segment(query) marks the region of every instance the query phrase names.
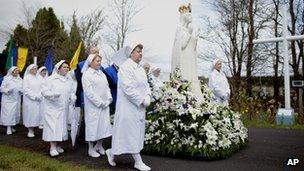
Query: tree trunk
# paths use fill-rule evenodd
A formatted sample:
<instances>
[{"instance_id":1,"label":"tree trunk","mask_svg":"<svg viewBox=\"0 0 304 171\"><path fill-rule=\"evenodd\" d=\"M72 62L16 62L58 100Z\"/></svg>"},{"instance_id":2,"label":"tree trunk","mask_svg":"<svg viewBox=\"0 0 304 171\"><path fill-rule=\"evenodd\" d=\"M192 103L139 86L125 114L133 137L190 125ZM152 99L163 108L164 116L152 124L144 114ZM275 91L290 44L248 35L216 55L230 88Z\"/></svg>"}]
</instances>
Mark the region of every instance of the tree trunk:
<instances>
[{"instance_id":1,"label":"tree trunk","mask_svg":"<svg viewBox=\"0 0 304 171\"><path fill-rule=\"evenodd\" d=\"M253 8L254 0L249 0L248 9L248 17L249 21L248 28L248 54L246 68L246 79L247 83L246 88L247 95L250 97L252 97L252 92L253 82L252 75L252 71L253 49L254 29L254 23L253 12Z\"/></svg>"},{"instance_id":2,"label":"tree trunk","mask_svg":"<svg viewBox=\"0 0 304 171\"><path fill-rule=\"evenodd\" d=\"M279 64L279 57L280 59L279 52L279 42L276 42L275 53L275 58L273 66L274 68L274 78L273 82L274 96L276 106L278 105L279 99L279 93L280 83L278 70ZM275 16L274 20L275 24L274 25L275 37L279 37L278 29L279 25L279 12L280 0L274 0L275 8Z\"/></svg>"}]
</instances>

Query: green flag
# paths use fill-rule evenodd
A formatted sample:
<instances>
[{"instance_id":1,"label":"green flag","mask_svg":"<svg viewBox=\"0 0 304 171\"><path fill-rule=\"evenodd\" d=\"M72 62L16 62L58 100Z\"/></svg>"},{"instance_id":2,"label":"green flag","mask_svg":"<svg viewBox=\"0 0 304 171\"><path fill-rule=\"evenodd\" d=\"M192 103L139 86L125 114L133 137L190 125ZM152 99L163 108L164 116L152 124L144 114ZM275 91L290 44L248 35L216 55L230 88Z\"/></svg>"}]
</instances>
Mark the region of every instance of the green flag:
<instances>
[{"instance_id":1,"label":"green flag","mask_svg":"<svg viewBox=\"0 0 304 171\"><path fill-rule=\"evenodd\" d=\"M11 38L9 42L8 53L7 51L8 54L5 68L7 69L5 70L9 70L13 65L13 42Z\"/></svg>"}]
</instances>

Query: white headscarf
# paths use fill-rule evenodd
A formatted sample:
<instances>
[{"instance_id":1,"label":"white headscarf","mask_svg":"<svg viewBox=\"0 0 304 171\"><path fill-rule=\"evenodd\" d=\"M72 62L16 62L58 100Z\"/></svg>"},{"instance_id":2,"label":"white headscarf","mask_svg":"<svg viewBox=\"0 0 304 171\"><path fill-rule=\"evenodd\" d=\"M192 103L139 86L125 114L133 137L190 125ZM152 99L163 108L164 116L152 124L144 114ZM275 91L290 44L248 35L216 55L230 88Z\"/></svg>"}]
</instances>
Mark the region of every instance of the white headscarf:
<instances>
[{"instance_id":1,"label":"white headscarf","mask_svg":"<svg viewBox=\"0 0 304 171\"><path fill-rule=\"evenodd\" d=\"M89 67L89 66L92 62L95 56L99 55L97 54L90 54L87 58L82 68L81 72L84 73Z\"/></svg>"},{"instance_id":2,"label":"white headscarf","mask_svg":"<svg viewBox=\"0 0 304 171\"><path fill-rule=\"evenodd\" d=\"M26 69L24 76L25 79L30 73L30 70L35 67L37 68L37 65L35 64L30 64ZM35 77L37 75L36 73Z\"/></svg>"},{"instance_id":3,"label":"white headscarf","mask_svg":"<svg viewBox=\"0 0 304 171\"><path fill-rule=\"evenodd\" d=\"M132 51L132 48L130 46L126 46L122 48L113 54L111 58L111 65L114 64L118 66L118 67L123 63L129 58Z\"/></svg>"},{"instance_id":4,"label":"white headscarf","mask_svg":"<svg viewBox=\"0 0 304 171\"><path fill-rule=\"evenodd\" d=\"M64 60L59 61L56 65L55 65L53 70L51 76L54 76L59 74L58 71L59 71L59 67L65 62L67 61Z\"/></svg>"},{"instance_id":5,"label":"white headscarf","mask_svg":"<svg viewBox=\"0 0 304 171\"><path fill-rule=\"evenodd\" d=\"M151 71L153 72L158 69L161 70L161 68L157 66L153 66L155 67L152 67Z\"/></svg>"},{"instance_id":6,"label":"white headscarf","mask_svg":"<svg viewBox=\"0 0 304 171\"><path fill-rule=\"evenodd\" d=\"M155 71L159 69L161 73L161 68L157 66L153 66L155 67L152 67L151 72L154 77L154 71Z\"/></svg>"},{"instance_id":7,"label":"white headscarf","mask_svg":"<svg viewBox=\"0 0 304 171\"><path fill-rule=\"evenodd\" d=\"M40 73L45 69L48 69L44 66L40 67L37 71L37 75L42 78L48 77L48 73L47 71L45 77L42 77Z\"/></svg>"},{"instance_id":8,"label":"white headscarf","mask_svg":"<svg viewBox=\"0 0 304 171\"><path fill-rule=\"evenodd\" d=\"M13 77L12 74L15 69L17 69L17 67L16 66L12 66L7 72L7 73L4 77L4 79L8 79ZM17 77L20 78L20 77L19 73Z\"/></svg>"},{"instance_id":9,"label":"white headscarf","mask_svg":"<svg viewBox=\"0 0 304 171\"><path fill-rule=\"evenodd\" d=\"M215 68L215 66L218 62L222 62L222 60L217 58L217 59L214 60L212 64L211 70L212 72Z\"/></svg>"}]
</instances>

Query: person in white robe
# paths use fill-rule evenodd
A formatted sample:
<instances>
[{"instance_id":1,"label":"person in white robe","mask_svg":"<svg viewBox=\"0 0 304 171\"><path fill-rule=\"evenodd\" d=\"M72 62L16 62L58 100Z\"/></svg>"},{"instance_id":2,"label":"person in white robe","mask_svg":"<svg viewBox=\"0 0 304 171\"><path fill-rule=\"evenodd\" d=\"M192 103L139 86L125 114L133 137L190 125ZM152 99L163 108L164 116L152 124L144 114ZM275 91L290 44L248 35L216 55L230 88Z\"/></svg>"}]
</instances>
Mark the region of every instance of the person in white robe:
<instances>
[{"instance_id":1,"label":"person in white robe","mask_svg":"<svg viewBox=\"0 0 304 171\"><path fill-rule=\"evenodd\" d=\"M42 96L40 91L40 82L38 77L37 76L37 65L33 64L32 64L27 67L24 75L23 88L23 103L22 107L23 119L23 123L26 128L28 128L28 132L27 136L31 138L31 137L35 137L34 132L34 128L39 126L40 124L40 103L42 99Z\"/></svg>"},{"instance_id":2,"label":"person in white robe","mask_svg":"<svg viewBox=\"0 0 304 171\"><path fill-rule=\"evenodd\" d=\"M230 96L230 89L228 81L225 75L221 70L222 66L222 61L219 59L215 59L212 65L212 71L209 78L209 82L208 84L209 88L213 91L214 97L214 102L219 104L228 105L228 101Z\"/></svg>"},{"instance_id":3,"label":"person in white robe","mask_svg":"<svg viewBox=\"0 0 304 171\"><path fill-rule=\"evenodd\" d=\"M152 84L153 88L154 89L156 90L163 86L163 83L159 78L161 70L159 67L156 66L152 68L151 72L152 72L150 76L150 80Z\"/></svg>"},{"instance_id":4,"label":"person in white robe","mask_svg":"<svg viewBox=\"0 0 304 171\"><path fill-rule=\"evenodd\" d=\"M20 71L17 67L13 66L8 71L6 76L4 77L0 90L2 92L1 109L0 121L1 125L6 126L7 128L7 135L11 135L16 130L12 128L14 126L20 122L20 112L21 104L22 84L22 79L19 75Z\"/></svg>"},{"instance_id":5,"label":"person in white robe","mask_svg":"<svg viewBox=\"0 0 304 171\"><path fill-rule=\"evenodd\" d=\"M110 110L109 106L112 101L112 97L111 93L106 76L100 69L102 58L98 55L92 54L88 56L88 57L84 65L83 70L82 82L84 93L85 115L85 139L89 145L88 154L92 157L99 157L101 153L104 156L105 151L102 145L102 139L106 138L111 136L112 127L110 121ZM96 145L92 144L97 141ZM99 150L100 154L97 152Z\"/></svg>"},{"instance_id":6,"label":"person in white robe","mask_svg":"<svg viewBox=\"0 0 304 171\"><path fill-rule=\"evenodd\" d=\"M78 109L76 109L75 104L76 99L70 99L75 103L70 103L69 106L68 121L68 127L69 125L68 129L69 131L69 127L70 127L74 116L73 116L77 110L78 113ZM76 92L77 86L77 81L75 75L74 70L72 70L68 72L67 76L72 85L72 92ZM80 108L79 110L79 115L80 113Z\"/></svg>"},{"instance_id":7,"label":"person in white robe","mask_svg":"<svg viewBox=\"0 0 304 171\"><path fill-rule=\"evenodd\" d=\"M39 68L37 72L37 76L40 82L40 90L39 90L41 94L41 90L43 86L41 85L44 84L45 84L48 77L48 73L46 68L47 67L43 66ZM43 129L43 121L45 106L45 101L43 96L42 95L42 100L40 101L39 108L40 120L39 118L40 122L39 127L41 129Z\"/></svg>"},{"instance_id":8,"label":"person in white robe","mask_svg":"<svg viewBox=\"0 0 304 171\"><path fill-rule=\"evenodd\" d=\"M150 73L150 64L146 62L143 64L143 68L148 76Z\"/></svg>"},{"instance_id":9,"label":"person in white robe","mask_svg":"<svg viewBox=\"0 0 304 171\"><path fill-rule=\"evenodd\" d=\"M151 170L151 168L144 164L140 156L140 152L143 148L145 132L145 127L146 107L150 104L151 98L151 92L147 81L147 77L145 72L143 68L139 64L142 58L142 52L143 46L139 43L131 52L130 56L121 66L118 73L118 89L116 109L114 117L114 123L112 135L112 148L105 151L107 152L108 161L111 166L115 166L116 164L114 160L115 155L126 154L131 154L135 161L134 167L139 170Z\"/></svg>"},{"instance_id":10,"label":"person in white robe","mask_svg":"<svg viewBox=\"0 0 304 171\"><path fill-rule=\"evenodd\" d=\"M62 60L55 65L51 76L47 78L46 84L43 84L42 90L42 94L45 99L45 107L44 118L42 139L45 141L50 142L50 156L56 156L60 154L58 153L62 153L65 151L59 146L57 146L57 142L61 142L67 140L68 138L67 124L67 120L69 109L69 104L73 103L73 99L76 99L75 94L72 90L72 84L67 76L69 69L69 64L64 60Z\"/></svg>"}]
</instances>

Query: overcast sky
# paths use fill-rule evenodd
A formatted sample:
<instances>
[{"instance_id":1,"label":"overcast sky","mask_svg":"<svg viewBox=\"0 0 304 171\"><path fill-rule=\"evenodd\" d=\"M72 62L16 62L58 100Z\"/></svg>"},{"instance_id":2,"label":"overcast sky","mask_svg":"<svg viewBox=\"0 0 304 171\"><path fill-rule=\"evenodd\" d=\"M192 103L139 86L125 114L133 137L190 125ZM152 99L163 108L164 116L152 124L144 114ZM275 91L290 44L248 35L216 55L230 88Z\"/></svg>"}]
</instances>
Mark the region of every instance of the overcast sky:
<instances>
[{"instance_id":1,"label":"overcast sky","mask_svg":"<svg viewBox=\"0 0 304 171\"><path fill-rule=\"evenodd\" d=\"M191 2L192 6L193 23L196 28L203 27L200 23L200 16L213 13L202 4L203 0L192 0L188 1L182 0L138 0L143 9L137 16L135 19L134 24L138 26L141 30L131 34L127 41L127 44L133 44L141 41L149 51L145 59L154 65L157 65L161 67L163 71L170 72L171 54L175 32L179 19L178 7L183 4ZM53 8L58 18L65 20L71 16L76 9L78 16L85 15L97 8L107 8L109 6L110 0L23 0L25 2L29 3L29 5L45 6ZM21 22L23 17L21 12L22 6L22 0L7 0L0 0L0 26L1 30L10 28L14 28L17 24ZM208 62L204 62L200 64L199 68L204 68L199 70L200 75L208 75L210 63ZM4 44L8 38L3 35L0 35L0 49L4 49Z\"/></svg>"}]
</instances>

